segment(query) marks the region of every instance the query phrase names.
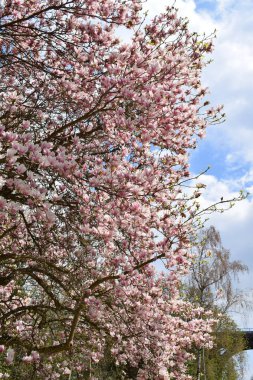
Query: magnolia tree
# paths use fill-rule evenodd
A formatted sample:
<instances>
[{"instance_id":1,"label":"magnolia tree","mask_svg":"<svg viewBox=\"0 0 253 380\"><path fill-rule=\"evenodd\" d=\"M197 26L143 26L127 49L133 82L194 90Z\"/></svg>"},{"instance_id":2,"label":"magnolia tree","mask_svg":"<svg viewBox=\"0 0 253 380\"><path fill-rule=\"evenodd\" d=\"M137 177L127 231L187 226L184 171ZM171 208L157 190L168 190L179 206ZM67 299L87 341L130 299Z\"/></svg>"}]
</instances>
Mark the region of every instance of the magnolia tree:
<instances>
[{"instance_id":1,"label":"magnolia tree","mask_svg":"<svg viewBox=\"0 0 253 380\"><path fill-rule=\"evenodd\" d=\"M0 45L1 96L0 130L0 263L0 346L3 377L28 378L49 379L67 378L80 379L96 377L96 369L108 351L116 364L126 369L121 376L128 378L127 368L135 368L138 379L188 379L185 366L192 346L209 347L212 319L199 308L181 300L177 289L181 275L185 273L190 259L189 247L191 235L197 225L199 185L190 193L184 193L182 185L189 177L187 152L196 145L196 138L203 136L207 124L219 120L221 108L211 110L203 99L207 90L201 87L200 78L204 64L203 55L212 50L212 43L189 32L186 20L179 18L172 6L149 23L141 19L141 1L135 0L2 0L1 4ZM127 44L118 38L128 29L132 40ZM166 269L163 273L155 270L154 264L159 259Z\"/></svg>"}]
</instances>

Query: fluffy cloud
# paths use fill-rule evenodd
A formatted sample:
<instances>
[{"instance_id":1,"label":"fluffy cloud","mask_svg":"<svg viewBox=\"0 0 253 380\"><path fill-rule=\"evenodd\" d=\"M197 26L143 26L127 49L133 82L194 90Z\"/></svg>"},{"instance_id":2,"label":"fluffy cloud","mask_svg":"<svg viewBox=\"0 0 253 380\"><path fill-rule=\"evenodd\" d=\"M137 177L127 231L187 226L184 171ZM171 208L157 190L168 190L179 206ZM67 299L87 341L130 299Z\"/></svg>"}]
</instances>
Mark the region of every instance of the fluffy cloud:
<instances>
[{"instance_id":1,"label":"fluffy cloud","mask_svg":"<svg viewBox=\"0 0 253 380\"><path fill-rule=\"evenodd\" d=\"M234 164L238 166L238 161L243 164L248 163L253 166L253 152L252 148L253 130L251 123L253 116L253 108L250 103L253 96L253 35L252 31L253 19L253 0L194 0L177 0L176 5L181 16L189 18L191 30L201 33L211 34L216 29L215 50L213 56L213 63L206 68L203 77L204 82L211 90L211 99L214 104L224 104L227 117L227 121L222 128L212 128L207 135L208 142L214 151L218 150L222 144L223 150L237 158ZM164 11L167 5L171 5L173 1L166 1L148 0L144 7L149 11L149 18L153 17L160 12ZM231 169L231 160L228 164L224 159L224 165L229 164L228 169Z\"/></svg>"},{"instance_id":2,"label":"fluffy cloud","mask_svg":"<svg viewBox=\"0 0 253 380\"><path fill-rule=\"evenodd\" d=\"M253 113L253 109L251 103L253 96L253 35L252 31L253 19L253 2L245 0L238 2L220 0L217 5L215 22L217 30L217 39L215 44L214 61L207 69L204 75L204 80L210 88L213 100L218 103L224 104L227 115L227 121L223 127L216 131L213 130L210 135L213 144L213 149L219 149L219 143L225 145L227 149L233 155L242 163L248 163L253 166L253 155L252 151L253 131L252 125Z\"/></svg>"},{"instance_id":3,"label":"fluffy cloud","mask_svg":"<svg viewBox=\"0 0 253 380\"><path fill-rule=\"evenodd\" d=\"M216 26L216 23L208 13L207 11L201 10L197 10L197 6L194 0L176 0L175 6L178 10L179 14L183 17L187 17L190 21L190 27L193 31L201 33L205 32L209 33L213 32ZM144 11L148 11L148 17L152 18L156 15L164 11L165 11L167 5L171 5L175 2L171 0L156 1L158 0L147 0L144 4Z\"/></svg>"}]
</instances>

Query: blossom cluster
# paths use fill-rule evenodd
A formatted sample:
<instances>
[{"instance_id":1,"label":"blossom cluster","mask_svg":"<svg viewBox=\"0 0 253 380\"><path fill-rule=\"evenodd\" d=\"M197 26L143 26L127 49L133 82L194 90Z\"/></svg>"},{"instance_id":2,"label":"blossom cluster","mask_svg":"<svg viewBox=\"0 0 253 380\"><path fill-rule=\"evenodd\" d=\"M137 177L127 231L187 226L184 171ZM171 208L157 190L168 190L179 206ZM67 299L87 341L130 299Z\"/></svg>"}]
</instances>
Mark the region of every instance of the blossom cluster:
<instances>
[{"instance_id":1,"label":"blossom cluster","mask_svg":"<svg viewBox=\"0 0 253 380\"><path fill-rule=\"evenodd\" d=\"M187 21L178 17L173 6L149 23L141 23L141 1L137 0L4 0L0 15L0 75L0 247L0 319L0 351L9 365L13 362L21 366L32 364L41 379L57 379L59 374L84 373L99 365L108 349L118 366L137 369L138 379L188 379L186 364L193 346L210 346L211 317L181 300L179 294L180 276L186 272L190 261L189 246L198 213L197 198L200 192L184 193L182 185L189 177L188 151L195 147L197 138L204 135L207 123L218 120L221 109L208 110L204 101L206 89L201 86L201 73L205 62L202 56L212 50L211 40L200 41L187 28ZM118 38L117 27L132 29L132 40L128 44ZM155 270L153 264L159 260L166 273Z\"/></svg>"}]
</instances>

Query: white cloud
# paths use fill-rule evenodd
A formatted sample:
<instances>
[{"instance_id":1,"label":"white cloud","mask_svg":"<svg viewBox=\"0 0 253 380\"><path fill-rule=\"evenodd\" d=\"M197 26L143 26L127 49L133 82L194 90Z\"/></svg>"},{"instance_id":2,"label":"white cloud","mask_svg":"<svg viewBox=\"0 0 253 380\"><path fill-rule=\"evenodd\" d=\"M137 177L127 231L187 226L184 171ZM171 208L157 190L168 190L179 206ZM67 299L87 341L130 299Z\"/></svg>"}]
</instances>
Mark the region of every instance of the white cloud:
<instances>
[{"instance_id":1,"label":"white cloud","mask_svg":"<svg viewBox=\"0 0 253 380\"><path fill-rule=\"evenodd\" d=\"M212 104L224 104L227 117L227 121L222 128L213 129L207 136L210 137L214 149L219 149L218 145L221 144L225 148L230 151L236 152L237 159L244 163L250 163L253 167L253 151L252 147L253 137L253 128L252 124L253 116L253 108L251 104L253 97L253 35L252 31L253 19L253 0L214 0L209 3L213 5L212 12L202 8L198 9L194 0L177 0L176 5L181 16L188 17L190 21L190 29L199 33L205 32L210 35L217 28L217 39L215 39L215 50L212 57L214 61L204 72L203 77L204 83L210 88ZM174 1L166 1L148 0L145 7L149 10L149 17L151 18L165 9L167 5L172 4Z\"/></svg>"},{"instance_id":2,"label":"white cloud","mask_svg":"<svg viewBox=\"0 0 253 380\"><path fill-rule=\"evenodd\" d=\"M223 142L233 155L236 152L237 159L244 163L250 163L253 167L253 127L252 123L253 117L253 109L252 105L253 93L253 35L252 31L253 21L253 2L245 0L237 2L232 1L226 2L219 2L221 11L219 19L216 23L217 29L217 39L215 42L214 62L207 68L204 74L204 80L210 88L213 101L224 104L227 117L227 122L218 132L210 135L211 139L219 135L218 141L213 141L214 149L219 140Z\"/></svg>"},{"instance_id":3,"label":"white cloud","mask_svg":"<svg viewBox=\"0 0 253 380\"><path fill-rule=\"evenodd\" d=\"M169 2L165 0L160 1L154 0L147 0L146 3L143 4L143 7L144 11L148 11L148 17L151 18L152 18L161 13L165 11L167 5L168 7L169 3Z\"/></svg>"},{"instance_id":4,"label":"white cloud","mask_svg":"<svg viewBox=\"0 0 253 380\"><path fill-rule=\"evenodd\" d=\"M183 17L187 17L190 21L190 30L201 33L205 32L208 33L213 32L215 28L215 21L211 17L206 11L197 12L196 4L194 0L176 0L175 6L178 10L179 15ZM144 4L144 11L148 11L148 18L151 19L156 15L165 11L166 7L174 4L174 0L147 0Z\"/></svg>"}]
</instances>

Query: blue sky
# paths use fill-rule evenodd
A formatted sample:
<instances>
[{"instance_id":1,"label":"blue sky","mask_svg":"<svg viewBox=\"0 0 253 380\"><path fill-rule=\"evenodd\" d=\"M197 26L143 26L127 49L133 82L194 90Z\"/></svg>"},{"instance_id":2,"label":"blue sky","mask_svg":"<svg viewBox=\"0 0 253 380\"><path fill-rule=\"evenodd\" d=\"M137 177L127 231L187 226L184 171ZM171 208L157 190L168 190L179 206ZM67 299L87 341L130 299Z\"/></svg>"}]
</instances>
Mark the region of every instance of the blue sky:
<instances>
[{"instance_id":1,"label":"blue sky","mask_svg":"<svg viewBox=\"0 0 253 380\"><path fill-rule=\"evenodd\" d=\"M232 197L242 188L252 193L248 199L238 203L234 208L223 214L213 215L208 222L213 225L220 231L224 246L230 250L233 259L240 260L249 266L250 272L241 279L240 285L248 294L249 298L253 300L253 284L252 280L253 272L253 135L253 0L177 0L176 5L179 10L180 14L189 18L192 31L210 33L216 29L215 50L212 55L213 61L206 69L203 74L203 84L209 87L210 91L209 99L213 105L223 104L226 112L226 121L223 125L209 127L206 138L200 142L199 147L191 154L191 169L193 173L198 173L210 165L211 168L201 181L207 183L207 188L202 198L203 205L219 200L221 196ZM172 4L173 0L146 0L150 18L164 9L167 5ZM253 327L253 309L245 317L234 315L235 319L239 325ZM243 380L249 380L253 373L253 352L248 352L249 367Z\"/></svg>"}]
</instances>

